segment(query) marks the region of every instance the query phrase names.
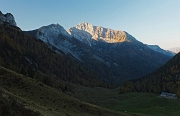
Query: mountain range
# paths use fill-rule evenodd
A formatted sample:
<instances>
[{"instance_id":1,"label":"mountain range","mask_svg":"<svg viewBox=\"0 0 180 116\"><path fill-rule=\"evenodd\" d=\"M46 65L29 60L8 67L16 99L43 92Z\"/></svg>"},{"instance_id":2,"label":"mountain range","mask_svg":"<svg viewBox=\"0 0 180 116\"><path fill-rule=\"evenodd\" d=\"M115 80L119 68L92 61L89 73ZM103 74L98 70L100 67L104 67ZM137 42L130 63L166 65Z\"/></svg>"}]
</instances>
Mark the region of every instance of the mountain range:
<instances>
[{"instance_id":1,"label":"mountain range","mask_svg":"<svg viewBox=\"0 0 180 116\"><path fill-rule=\"evenodd\" d=\"M95 26L89 23L83 22L71 28L66 31L61 25L57 24L51 24L47 26L44 26L34 30L21 32L24 37L27 34L34 38L33 41L35 41L34 39L43 41L50 49L63 57L69 57L74 60L71 62L76 62L75 64L80 65L78 64L84 65L87 69L92 71L98 77L107 82L116 83L121 83L127 80L132 79L139 78L155 70L159 67L166 63L173 56L162 53L154 51L146 45L139 41L134 37L128 33L124 31L115 30L107 28L100 26ZM5 15L1 13L1 17L5 17L7 20L0 20L7 23L11 21L10 25L16 26L15 19L11 13ZM38 62L36 55L32 60L31 55L25 59L30 59L30 63L31 62ZM53 74L52 70L47 72L57 76L57 73ZM21 43L17 43L21 46L25 46ZM6 18L9 14L11 18ZM32 66L35 71L36 67ZM50 69L43 69L44 71ZM58 71L58 76L60 73ZM54 71L59 69L55 69Z\"/></svg>"},{"instance_id":2,"label":"mountain range","mask_svg":"<svg viewBox=\"0 0 180 116\"><path fill-rule=\"evenodd\" d=\"M138 78L151 72L159 67L169 60L173 55L162 54L151 49L146 45L139 41L131 35L124 31L120 31L102 27L100 26L94 26L89 23L83 22L71 28L66 31L63 27L58 24L53 24L46 26L41 27L38 29L25 32L28 34L41 40L47 44L50 48L54 47L56 52L60 53L69 54L71 55L79 61L84 62L86 66L93 70L97 75L107 81L119 83L132 78Z\"/></svg>"}]
</instances>

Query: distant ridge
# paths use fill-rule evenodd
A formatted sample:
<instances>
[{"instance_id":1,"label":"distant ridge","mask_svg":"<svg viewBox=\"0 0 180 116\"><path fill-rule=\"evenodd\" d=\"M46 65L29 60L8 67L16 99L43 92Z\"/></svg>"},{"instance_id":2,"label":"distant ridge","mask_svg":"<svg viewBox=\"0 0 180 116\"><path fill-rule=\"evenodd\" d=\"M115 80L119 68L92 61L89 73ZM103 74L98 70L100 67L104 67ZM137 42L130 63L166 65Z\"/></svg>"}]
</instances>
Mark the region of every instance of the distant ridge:
<instances>
[{"instance_id":1,"label":"distant ridge","mask_svg":"<svg viewBox=\"0 0 180 116\"><path fill-rule=\"evenodd\" d=\"M157 52L170 56L173 56L177 53L169 51L168 50L164 50L157 45L147 45L148 47Z\"/></svg>"},{"instance_id":2,"label":"distant ridge","mask_svg":"<svg viewBox=\"0 0 180 116\"><path fill-rule=\"evenodd\" d=\"M176 53L179 53L180 51L180 47L177 47L169 49L169 51Z\"/></svg>"}]
</instances>

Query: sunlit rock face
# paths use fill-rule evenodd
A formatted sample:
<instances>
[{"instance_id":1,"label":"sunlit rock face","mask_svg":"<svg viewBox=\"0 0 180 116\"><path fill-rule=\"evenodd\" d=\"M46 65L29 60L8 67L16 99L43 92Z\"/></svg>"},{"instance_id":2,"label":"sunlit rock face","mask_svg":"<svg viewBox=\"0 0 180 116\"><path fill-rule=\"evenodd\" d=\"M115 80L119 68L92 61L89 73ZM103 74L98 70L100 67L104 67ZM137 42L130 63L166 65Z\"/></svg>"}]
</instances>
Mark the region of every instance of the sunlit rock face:
<instances>
[{"instance_id":1,"label":"sunlit rock face","mask_svg":"<svg viewBox=\"0 0 180 116\"><path fill-rule=\"evenodd\" d=\"M102 41L108 43L115 43L122 42L126 41L131 42L135 41L136 39L124 31L115 30L107 28L106 28L99 26L93 26L93 25L89 23L84 22L82 23L81 23L67 30L69 34L70 34L74 37L81 41L90 45L91 45L93 41L94 42L93 40L98 41Z\"/></svg>"}]
</instances>

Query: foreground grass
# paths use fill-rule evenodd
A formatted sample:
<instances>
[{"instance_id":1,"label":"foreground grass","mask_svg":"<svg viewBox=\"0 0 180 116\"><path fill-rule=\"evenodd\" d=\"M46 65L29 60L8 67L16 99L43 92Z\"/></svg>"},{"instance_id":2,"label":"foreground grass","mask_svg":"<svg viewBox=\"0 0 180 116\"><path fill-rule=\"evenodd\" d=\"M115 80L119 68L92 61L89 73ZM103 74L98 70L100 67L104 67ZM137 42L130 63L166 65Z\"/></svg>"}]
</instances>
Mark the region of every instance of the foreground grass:
<instances>
[{"instance_id":1,"label":"foreground grass","mask_svg":"<svg viewBox=\"0 0 180 116\"><path fill-rule=\"evenodd\" d=\"M117 90L113 90L101 88L91 88L79 87L81 88L77 88L74 92L74 94L70 93L70 95L74 97L83 101L103 107L116 111L118 111L125 112L125 113L133 115L138 114L142 114L154 116L179 116L180 114L180 101L176 100L161 98L159 98L157 94L145 93L133 93L118 94L118 88Z\"/></svg>"},{"instance_id":2,"label":"foreground grass","mask_svg":"<svg viewBox=\"0 0 180 116\"><path fill-rule=\"evenodd\" d=\"M8 92L7 92L1 88L0 89L0 116L43 116L38 112L36 112L30 109L25 108L25 105L21 102L9 95Z\"/></svg>"},{"instance_id":3,"label":"foreground grass","mask_svg":"<svg viewBox=\"0 0 180 116\"><path fill-rule=\"evenodd\" d=\"M59 91L34 80L28 77L26 77L20 74L18 74L10 70L0 67L0 90L3 92L3 96L8 96L8 98L12 98L17 104L19 103L23 104L23 108L30 109L29 111L37 112L39 114L37 115L52 116L127 116L126 114L109 110L104 108L80 101L69 96ZM6 116L8 115L10 116L9 111L12 111L13 107L9 106L6 113ZM1 114L0 115L3 116L4 110L3 112L2 107L0 107ZM24 114L24 116L27 116L27 114ZM15 114L16 116L16 111Z\"/></svg>"}]
</instances>

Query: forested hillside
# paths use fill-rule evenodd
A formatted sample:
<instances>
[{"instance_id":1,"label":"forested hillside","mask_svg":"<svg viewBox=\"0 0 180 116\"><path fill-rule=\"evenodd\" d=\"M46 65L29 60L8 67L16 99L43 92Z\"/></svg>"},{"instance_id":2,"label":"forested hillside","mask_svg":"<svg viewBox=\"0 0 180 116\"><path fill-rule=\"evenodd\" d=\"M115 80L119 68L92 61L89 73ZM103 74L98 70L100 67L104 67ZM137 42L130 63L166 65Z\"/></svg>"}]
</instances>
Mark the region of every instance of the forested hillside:
<instances>
[{"instance_id":1,"label":"forested hillside","mask_svg":"<svg viewBox=\"0 0 180 116\"><path fill-rule=\"evenodd\" d=\"M142 78L134 80L126 81L120 88L120 93L129 92L146 92L159 93L163 91L172 93L176 93L180 98L180 53L179 53L176 55L164 65L158 69L154 72Z\"/></svg>"},{"instance_id":2,"label":"forested hillside","mask_svg":"<svg viewBox=\"0 0 180 116\"><path fill-rule=\"evenodd\" d=\"M73 83L86 86L104 86L103 81L98 78L93 72L75 60L69 55L60 55L48 48L48 46L41 41L26 34L19 29L20 28L4 23L6 24L0 25L0 65L15 71L17 72L38 80L48 85L53 86L59 87L60 86L64 86L61 80L65 81L68 83ZM61 83L58 82L60 81Z\"/></svg>"}]
</instances>

